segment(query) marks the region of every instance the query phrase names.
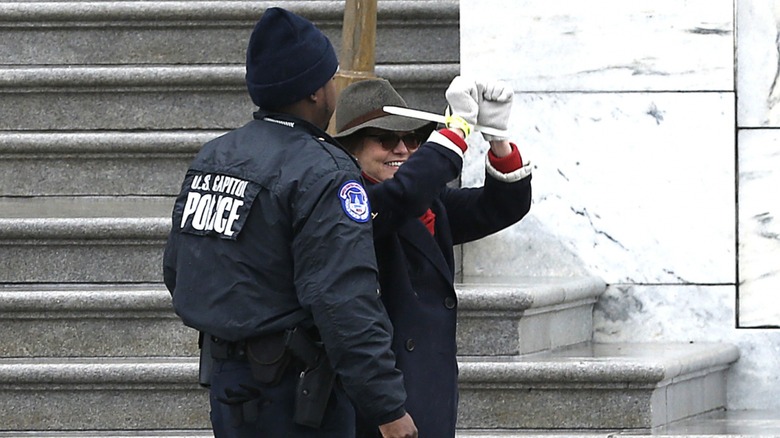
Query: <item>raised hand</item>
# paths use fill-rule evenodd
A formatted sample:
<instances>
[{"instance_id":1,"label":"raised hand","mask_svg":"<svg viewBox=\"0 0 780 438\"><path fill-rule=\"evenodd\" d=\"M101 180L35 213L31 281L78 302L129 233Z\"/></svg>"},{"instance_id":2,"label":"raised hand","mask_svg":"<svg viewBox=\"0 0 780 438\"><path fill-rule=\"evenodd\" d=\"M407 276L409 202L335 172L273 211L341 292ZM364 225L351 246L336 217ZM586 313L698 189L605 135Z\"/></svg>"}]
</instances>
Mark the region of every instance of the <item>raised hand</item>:
<instances>
[{"instance_id":1,"label":"raised hand","mask_svg":"<svg viewBox=\"0 0 780 438\"><path fill-rule=\"evenodd\" d=\"M477 123L482 126L489 127L503 131L507 131L511 114L512 104L514 93L513 89L507 84L500 81L476 81L475 85L478 93L478 112ZM484 138L489 141L498 140L506 140L507 136L498 136L483 133Z\"/></svg>"},{"instance_id":2,"label":"raised hand","mask_svg":"<svg viewBox=\"0 0 780 438\"><path fill-rule=\"evenodd\" d=\"M477 122L479 106L479 93L475 82L460 76L456 76L452 81L446 91L445 94L449 107L449 112L446 124L448 128L460 128L466 136L471 132L472 128Z\"/></svg>"}]
</instances>

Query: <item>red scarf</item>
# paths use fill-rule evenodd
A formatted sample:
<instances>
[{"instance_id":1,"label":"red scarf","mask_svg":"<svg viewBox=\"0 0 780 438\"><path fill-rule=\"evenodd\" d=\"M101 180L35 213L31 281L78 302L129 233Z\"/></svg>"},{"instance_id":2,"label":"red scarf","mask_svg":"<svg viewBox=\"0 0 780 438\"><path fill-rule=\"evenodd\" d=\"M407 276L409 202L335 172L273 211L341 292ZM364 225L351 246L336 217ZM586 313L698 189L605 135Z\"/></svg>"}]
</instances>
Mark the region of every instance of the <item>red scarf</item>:
<instances>
[{"instance_id":1,"label":"red scarf","mask_svg":"<svg viewBox=\"0 0 780 438\"><path fill-rule=\"evenodd\" d=\"M431 235L434 235L435 219L435 213L433 213L431 209L428 209L419 219L427 229Z\"/></svg>"}]
</instances>

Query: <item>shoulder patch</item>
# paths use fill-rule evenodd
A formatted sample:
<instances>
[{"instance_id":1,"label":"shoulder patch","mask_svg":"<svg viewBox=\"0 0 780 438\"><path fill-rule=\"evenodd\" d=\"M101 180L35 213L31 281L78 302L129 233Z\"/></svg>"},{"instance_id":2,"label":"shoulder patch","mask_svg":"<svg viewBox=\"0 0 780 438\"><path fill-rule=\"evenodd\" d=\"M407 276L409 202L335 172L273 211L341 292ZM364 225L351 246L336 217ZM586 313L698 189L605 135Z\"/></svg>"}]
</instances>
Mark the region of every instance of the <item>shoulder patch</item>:
<instances>
[{"instance_id":1,"label":"shoulder patch","mask_svg":"<svg viewBox=\"0 0 780 438\"><path fill-rule=\"evenodd\" d=\"M368 221L370 217L370 208L367 193L361 184L353 180L351 180L344 183L339 190L339 196L343 210L350 219L360 223L364 223Z\"/></svg>"}]
</instances>

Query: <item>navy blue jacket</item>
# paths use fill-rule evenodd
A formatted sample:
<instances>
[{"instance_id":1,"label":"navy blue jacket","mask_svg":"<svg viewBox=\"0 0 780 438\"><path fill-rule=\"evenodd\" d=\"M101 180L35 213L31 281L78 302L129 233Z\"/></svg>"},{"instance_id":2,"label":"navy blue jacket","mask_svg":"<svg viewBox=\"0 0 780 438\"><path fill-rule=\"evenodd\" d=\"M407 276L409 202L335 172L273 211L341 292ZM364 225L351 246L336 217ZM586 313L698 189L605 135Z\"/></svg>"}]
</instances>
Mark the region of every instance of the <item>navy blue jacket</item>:
<instances>
[{"instance_id":1,"label":"navy blue jacket","mask_svg":"<svg viewBox=\"0 0 780 438\"><path fill-rule=\"evenodd\" d=\"M370 214L356 161L323 131L303 121L284 115L258 113L252 122L204 145L190 166L172 214L172 226L164 257L164 282L172 294L174 308L185 324L198 330L233 342L298 326L316 327L345 390L370 420L378 424L402 417L405 397L402 380L390 348L392 329L378 294L377 269L373 246Z\"/></svg>"},{"instance_id":2,"label":"navy blue jacket","mask_svg":"<svg viewBox=\"0 0 780 438\"><path fill-rule=\"evenodd\" d=\"M454 268L453 246L482 238L516 223L529 211L531 203L530 169L523 168L514 175L501 175L491 168L485 179L485 186L478 188L451 188L446 185L459 175L462 167L462 158L453 145L443 136L434 134L435 142L428 141L401 166L393 178L377 184L366 183L369 199L372 205L375 246L379 268L382 298L394 328L393 345L398 367L403 373L407 396L406 408L417 425L421 438L454 438L457 413L457 379L456 336L457 299L454 288ZM419 218L429 207L435 215L435 235L431 235Z\"/></svg>"}]
</instances>

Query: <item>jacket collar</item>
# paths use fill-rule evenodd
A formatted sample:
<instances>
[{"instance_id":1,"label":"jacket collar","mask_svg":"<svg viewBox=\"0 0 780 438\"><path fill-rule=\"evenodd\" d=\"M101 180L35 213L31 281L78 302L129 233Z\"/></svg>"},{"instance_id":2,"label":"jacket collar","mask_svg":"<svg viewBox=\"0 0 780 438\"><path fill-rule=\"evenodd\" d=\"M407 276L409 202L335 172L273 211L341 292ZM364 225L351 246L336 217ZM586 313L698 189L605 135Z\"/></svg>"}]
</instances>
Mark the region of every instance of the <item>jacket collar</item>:
<instances>
[{"instance_id":1,"label":"jacket collar","mask_svg":"<svg viewBox=\"0 0 780 438\"><path fill-rule=\"evenodd\" d=\"M260 109L252 114L255 120L262 120L268 122L275 123L295 129L300 129L305 131L316 137L323 138L326 142L342 147L333 137L331 137L328 133L307 121L286 113L273 112Z\"/></svg>"},{"instance_id":2,"label":"jacket collar","mask_svg":"<svg viewBox=\"0 0 780 438\"><path fill-rule=\"evenodd\" d=\"M319 139L335 146L345 151L350 158L357 164L357 160L335 139L325 131L307 121L286 113L275 112L258 109L253 115L254 119L274 123L294 129L300 129Z\"/></svg>"}]
</instances>

